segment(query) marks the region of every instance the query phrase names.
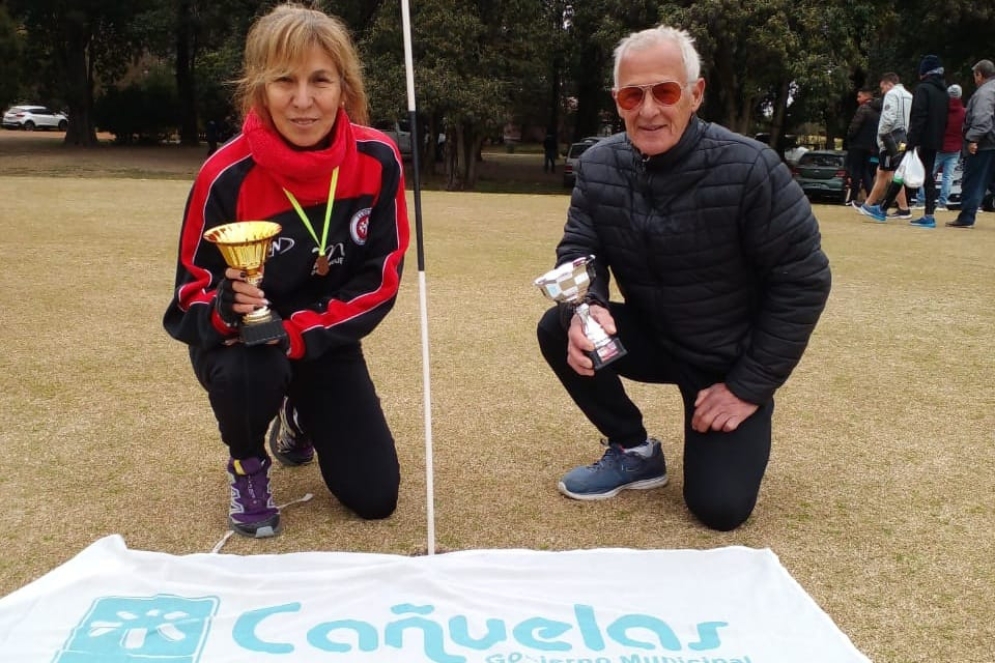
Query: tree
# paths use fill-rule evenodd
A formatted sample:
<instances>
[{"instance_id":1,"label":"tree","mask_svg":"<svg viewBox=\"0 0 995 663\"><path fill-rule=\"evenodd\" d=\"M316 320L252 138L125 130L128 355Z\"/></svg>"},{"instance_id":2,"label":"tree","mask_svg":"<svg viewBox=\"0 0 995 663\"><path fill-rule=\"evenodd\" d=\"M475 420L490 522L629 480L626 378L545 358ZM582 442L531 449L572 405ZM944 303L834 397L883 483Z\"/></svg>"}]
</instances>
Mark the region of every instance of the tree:
<instances>
[{"instance_id":1,"label":"tree","mask_svg":"<svg viewBox=\"0 0 995 663\"><path fill-rule=\"evenodd\" d=\"M230 89L226 89L227 84L237 78L240 72L242 53L246 33L259 8L258 3L248 0L153 0L144 12L136 16L131 29L151 57L170 62L174 72L174 82L178 107L178 129L181 143L191 145L199 143L200 118L204 113L218 122L230 114Z\"/></svg>"},{"instance_id":2,"label":"tree","mask_svg":"<svg viewBox=\"0 0 995 663\"><path fill-rule=\"evenodd\" d=\"M56 83L68 107L70 120L64 143L68 145L91 146L96 144L96 129L91 119L98 71L105 80L112 80L122 73L128 61L139 52L138 45L129 38L128 27L136 14L142 11L147 0L131 0L127 3L116 0L75 0L71 3L54 0L9 0L8 5L13 15L22 20L29 40L52 56L55 67Z\"/></svg>"},{"instance_id":3,"label":"tree","mask_svg":"<svg viewBox=\"0 0 995 663\"><path fill-rule=\"evenodd\" d=\"M12 19L4 6L0 5L0 62L10 63L9 68L5 67L5 74L0 77L0 109L4 109L17 100L20 92L21 78L21 71L17 65L21 62L21 55L24 49L24 37L18 31L16 23Z\"/></svg>"},{"instance_id":4,"label":"tree","mask_svg":"<svg viewBox=\"0 0 995 663\"><path fill-rule=\"evenodd\" d=\"M455 0L429 0L412 7L412 36L419 109L427 116L443 120L447 137L447 186L451 189L473 189L477 179L477 156L485 139L500 131L529 96L546 89L547 61L543 44L541 5L527 0ZM372 111L376 117L401 117L406 104L400 12L392 3L385 3L362 42Z\"/></svg>"},{"instance_id":5,"label":"tree","mask_svg":"<svg viewBox=\"0 0 995 663\"><path fill-rule=\"evenodd\" d=\"M661 4L661 17L665 22L688 30L695 39L702 61L702 72L708 83L702 115L748 136L760 127L769 130L771 146L781 146L781 136L788 130L807 120L827 121L826 112L839 117L841 99L851 97L853 69L866 67L865 57L859 48L866 37L881 40L882 20L893 16L892 10L869 1L853 0L702 0L697 2L667 2Z\"/></svg>"},{"instance_id":6,"label":"tree","mask_svg":"<svg viewBox=\"0 0 995 663\"><path fill-rule=\"evenodd\" d=\"M573 134L573 141L599 133L606 120L616 118L615 106L611 96L613 59L614 50L620 40L631 32L650 27L658 23L657 2L650 0L589 0L568 4L565 24L568 34L569 81L567 94L574 100L575 112Z\"/></svg>"}]
</instances>

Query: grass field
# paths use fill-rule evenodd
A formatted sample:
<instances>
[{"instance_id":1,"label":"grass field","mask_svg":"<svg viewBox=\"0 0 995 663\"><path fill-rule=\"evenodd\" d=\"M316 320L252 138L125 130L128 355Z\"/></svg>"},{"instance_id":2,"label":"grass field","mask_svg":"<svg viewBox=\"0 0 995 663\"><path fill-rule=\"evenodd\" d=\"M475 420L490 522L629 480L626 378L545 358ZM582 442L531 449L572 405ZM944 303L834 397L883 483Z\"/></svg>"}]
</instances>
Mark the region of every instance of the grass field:
<instances>
[{"instance_id":1,"label":"grass field","mask_svg":"<svg viewBox=\"0 0 995 663\"><path fill-rule=\"evenodd\" d=\"M530 281L550 267L568 203L552 182L538 182L542 194L423 193L434 452L436 537L440 550L520 547L556 550L597 547L670 548L769 547L855 644L877 663L995 662L995 408L995 214L981 214L975 230L916 229L900 223L875 224L842 207L816 207L835 278L829 305L801 365L777 397L773 454L755 515L731 534L706 531L692 520L681 502L681 406L675 388L631 385L652 433L663 441L673 479L666 489L630 492L602 503L578 503L559 497L554 483L565 470L598 457L597 434L576 411L538 354L533 325L547 304ZM5 535L0 562L0 595L5 595L59 565L101 536L119 532L131 548L181 553L208 552L226 531L226 455L204 394L191 374L184 347L165 336L159 321L171 294L178 227L191 178L202 153L177 147L156 151L104 148L79 155L59 149L54 137L0 132L0 450L0 479ZM426 498L422 376L416 262L412 248L397 308L366 342L367 355L401 454L403 481L399 511L387 521L361 522L343 510L324 490L316 467L274 470L273 480L278 503L313 492L317 499L286 509L284 535L263 542L232 538L223 550L239 554L331 549L415 554L425 548ZM537 155L493 156L493 178L542 178Z\"/></svg>"}]
</instances>

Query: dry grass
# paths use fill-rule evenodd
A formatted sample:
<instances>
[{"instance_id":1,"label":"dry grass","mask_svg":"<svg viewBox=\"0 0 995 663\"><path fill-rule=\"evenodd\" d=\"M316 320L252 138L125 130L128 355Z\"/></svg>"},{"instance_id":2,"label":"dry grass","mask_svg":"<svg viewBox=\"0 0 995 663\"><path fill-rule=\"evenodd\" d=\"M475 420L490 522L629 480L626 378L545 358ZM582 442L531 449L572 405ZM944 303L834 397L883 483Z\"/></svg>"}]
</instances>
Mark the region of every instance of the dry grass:
<instances>
[{"instance_id":1,"label":"dry grass","mask_svg":"<svg viewBox=\"0 0 995 663\"><path fill-rule=\"evenodd\" d=\"M802 364L778 396L773 457L756 514L742 529L726 534L706 531L691 520L681 501L680 401L674 388L632 385L652 431L663 440L674 478L665 490L631 492L604 503L577 503L559 497L554 485L562 471L598 456L597 434L576 411L544 365L534 341L534 323L547 304L530 281L549 267L568 203L565 196L424 193L431 362L437 544L440 549L501 548L565 549L614 546L644 548L768 547L860 648L878 663L944 660L985 663L995 660L993 514L995 510L995 449L992 377L995 360L995 215L983 214L972 232L871 224L844 208L817 207L836 280L829 305ZM184 348L163 333L159 320L170 295L178 226L188 188L187 181L0 176L0 339L0 484L7 535L0 558L0 596L60 565L98 537L119 532L132 548L184 553L209 551L225 531L225 454L205 397L190 371ZM373 551L412 554L424 549L426 535L422 379L416 262L412 249L397 309L366 342L372 370L398 440L404 475L399 512L387 521L362 523L329 498L314 467L273 472L279 503L313 492L317 499L286 510L284 535L264 542L232 538L224 551L243 554L309 550ZM0 174L12 162L0 142Z\"/></svg>"}]
</instances>

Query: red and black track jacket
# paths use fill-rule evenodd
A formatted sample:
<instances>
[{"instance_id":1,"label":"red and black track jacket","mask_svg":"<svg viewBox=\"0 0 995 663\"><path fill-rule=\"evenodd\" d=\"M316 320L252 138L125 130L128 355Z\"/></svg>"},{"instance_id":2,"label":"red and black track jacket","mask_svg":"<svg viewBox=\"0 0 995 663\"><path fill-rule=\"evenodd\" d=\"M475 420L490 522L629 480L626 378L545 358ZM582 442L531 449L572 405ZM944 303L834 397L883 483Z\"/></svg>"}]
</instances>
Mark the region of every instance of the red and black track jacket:
<instances>
[{"instance_id":1,"label":"red and black track jacket","mask_svg":"<svg viewBox=\"0 0 995 663\"><path fill-rule=\"evenodd\" d=\"M282 225L265 264L261 289L283 321L291 343L287 355L293 359L316 357L333 347L356 342L377 327L396 301L409 234L402 163L396 147L382 132L352 123L341 109L334 126L330 148L316 151L294 151L253 113L246 118L242 133L211 156L200 170L187 201L181 233L174 297L165 314L164 327L171 336L190 345L212 348L237 333L223 323L214 308L216 289L226 267L219 248L202 238L207 229L233 221L270 220ZM320 241L322 235L331 178L334 167L340 167L325 251L331 268L326 276L311 274L319 249L283 189L296 196Z\"/></svg>"}]
</instances>

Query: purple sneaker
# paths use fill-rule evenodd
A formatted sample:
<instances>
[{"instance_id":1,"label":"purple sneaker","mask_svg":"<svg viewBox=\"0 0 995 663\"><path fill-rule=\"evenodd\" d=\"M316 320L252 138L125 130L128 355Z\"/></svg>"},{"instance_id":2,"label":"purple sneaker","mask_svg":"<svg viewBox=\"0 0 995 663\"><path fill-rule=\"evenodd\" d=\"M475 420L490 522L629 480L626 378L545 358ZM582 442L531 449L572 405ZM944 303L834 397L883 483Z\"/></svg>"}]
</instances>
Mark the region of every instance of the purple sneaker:
<instances>
[{"instance_id":1,"label":"purple sneaker","mask_svg":"<svg viewBox=\"0 0 995 663\"><path fill-rule=\"evenodd\" d=\"M278 415L271 425L268 440L271 453L282 465L293 467L307 464L312 462L314 458L314 449L310 438L301 428L297 420L296 409L290 404L288 399L284 399Z\"/></svg>"},{"instance_id":2,"label":"purple sneaker","mask_svg":"<svg viewBox=\"0 0 995 663\"><path fill-rule=\"evenodd\" d=\"M229 510L229 521L232 531L246 537L261 538L274 536L280 532L280 513L271 496L268 472L273 463L267 458L252 457L244 460L230 459L227 468L230 480L231 500Z\"/></svg>"}]
</instances>

